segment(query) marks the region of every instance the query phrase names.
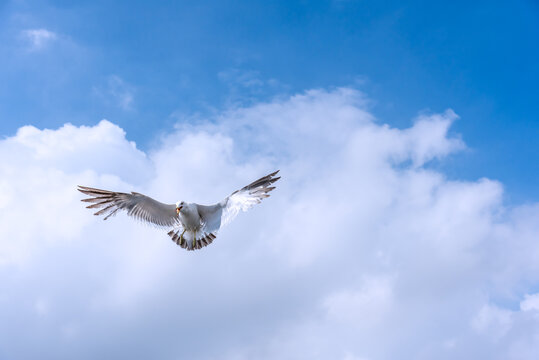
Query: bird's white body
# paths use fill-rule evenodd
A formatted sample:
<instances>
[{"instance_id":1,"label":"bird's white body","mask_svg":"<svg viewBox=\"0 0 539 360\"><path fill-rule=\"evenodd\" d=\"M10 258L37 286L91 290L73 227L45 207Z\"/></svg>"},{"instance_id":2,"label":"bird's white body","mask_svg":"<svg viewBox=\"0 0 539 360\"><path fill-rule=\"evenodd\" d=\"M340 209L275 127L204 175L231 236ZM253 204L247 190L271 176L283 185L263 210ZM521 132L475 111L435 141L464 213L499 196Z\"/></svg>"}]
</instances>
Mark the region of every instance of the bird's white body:
<instances>
[{"instance_id":1,"label":"bird's white body","mask_svg":"<svg viewBox=\"0 0 539 360\"><path fill-rule=\"evenodd\" d=\"M196 231L200 229L201 225L201 219L198 211L197 204L189 203L184 205L178 213L179 219L184 229L188 231Z\"/></svg>"}]
</instances>

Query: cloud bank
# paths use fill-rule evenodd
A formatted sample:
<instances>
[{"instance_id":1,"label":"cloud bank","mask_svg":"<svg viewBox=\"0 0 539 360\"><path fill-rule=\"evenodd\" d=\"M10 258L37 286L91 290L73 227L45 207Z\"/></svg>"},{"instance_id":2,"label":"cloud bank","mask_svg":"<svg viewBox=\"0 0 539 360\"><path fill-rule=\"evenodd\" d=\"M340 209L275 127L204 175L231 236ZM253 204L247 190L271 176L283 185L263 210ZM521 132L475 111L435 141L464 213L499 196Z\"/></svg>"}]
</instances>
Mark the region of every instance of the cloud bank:
<instances>
[{"instance_id":1,"label":"cloud bank","mask_svg":"<svg viewBox=\"0 0 539 360\"><path fill-rule=\"evenodd\" d=\"M380 122L369 113L364 96L356 90L344 88L330 91L314 90L292 97L230 110L204 121L180 124L151 151L140 152L121 128L106 120L89 127L64 126L55 130L40 130L31 126L20 128L16 135L1 140L0 249L0 318L0 359L124 357L174 359L357 359L448 358L532 359L539 350L539 204L530 204L509 208L503 204L503 185L494 180L454 181L428 165L466 147L461 139L448 133L457 116L453 111L417 117L408 129L397 129ZM211 203L278 167L283 175L273 196L223 229L214 244L200 252L188 253L173 244L164 233L120 215L103 223L82 206L75 188L77 184L127 191L138 191L170 203L181 200Z\"/></svg>"}]
</instances>

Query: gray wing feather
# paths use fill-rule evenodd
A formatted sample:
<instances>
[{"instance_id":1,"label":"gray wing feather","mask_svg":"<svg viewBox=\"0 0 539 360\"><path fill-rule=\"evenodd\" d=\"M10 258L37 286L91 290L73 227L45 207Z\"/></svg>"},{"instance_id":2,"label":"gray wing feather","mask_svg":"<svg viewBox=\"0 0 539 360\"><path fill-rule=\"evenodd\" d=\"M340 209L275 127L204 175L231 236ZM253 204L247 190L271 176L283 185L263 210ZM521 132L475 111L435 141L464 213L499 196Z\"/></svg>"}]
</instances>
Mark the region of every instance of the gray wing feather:
<instances>
[{"instance_id":1,"label":"gray wing feather","mask_svg":"<svg viewBox=\"0 0 539 360\"><path fill-rule=\"evenodd\" d=\"M86 195L91 196L80 201L93 203L86 208L95 209L100 209L93 215L105 215L104 220L108 219L111 216L115 215L118 210L126 210L128 215L140 220L162 227L178 226L179 223L174 204L164 204L140 193L132 192L130 194L99 189L82 186L78 186L78 190Z\"/></svg>"}]
</instances>

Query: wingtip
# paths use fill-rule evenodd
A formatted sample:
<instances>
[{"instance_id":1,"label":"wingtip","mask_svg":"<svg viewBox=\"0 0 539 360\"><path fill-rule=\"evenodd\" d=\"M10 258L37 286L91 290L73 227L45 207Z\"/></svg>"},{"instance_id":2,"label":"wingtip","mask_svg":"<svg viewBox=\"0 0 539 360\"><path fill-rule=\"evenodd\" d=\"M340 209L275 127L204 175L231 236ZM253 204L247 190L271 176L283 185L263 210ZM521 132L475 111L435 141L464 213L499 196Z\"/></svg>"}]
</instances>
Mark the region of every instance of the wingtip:
<instances>
[{"instance_id":1,"label":"wingtip","mask_svg":"<svg viewBox=\"0 0 539 360\"><path fill-rule=\"evenodd\" d=\"M77 186L77 190L83 193L87 192L92 190L92 188L84 186L78 185Z\"/></svg>"}]
</instances>

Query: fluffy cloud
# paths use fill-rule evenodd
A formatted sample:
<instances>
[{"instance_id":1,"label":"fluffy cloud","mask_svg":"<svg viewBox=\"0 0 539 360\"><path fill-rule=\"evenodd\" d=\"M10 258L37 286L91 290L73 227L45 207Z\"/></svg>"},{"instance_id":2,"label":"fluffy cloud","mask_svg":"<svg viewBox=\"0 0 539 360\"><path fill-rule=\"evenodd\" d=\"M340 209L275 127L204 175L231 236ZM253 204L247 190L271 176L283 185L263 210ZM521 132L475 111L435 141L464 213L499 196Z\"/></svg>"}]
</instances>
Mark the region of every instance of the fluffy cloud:
<instances>
[{"instance_id":1,"label":"fluffy cloud","mask_svg":"<svg viewBox=\"0 0 539 360\"><path fill-rule=\"evenodd\" d=\"M152 168L145 154L137 150L134 144L125 140L125 134L121 129L107 121L103 121L94 127L75 127L69 124L57 130L40 130L32 126L26 126L19 129L16 135L0 142L0 150L3 160L0 168L3 193L0 198L0 206L3 210L0 226L3 230L0 240L0 264L19 263L27 259L28 255L41 248L44 244L62 241L71 241L80 236L83 225L88 223L87 215L78 209L76 202L78 196L73 190L78 181L94 182L97 177L118 187L122 182L119 175L131 173L130 183L147 180L151 175L147 172ZM108 162L109 156L115 162Z\"/></svg>"},{"instance_id":2,"label":"fluffy cloud","mask_svg":"<svg viewBox=\"0 0 539 360\"><path fill-rule=\"evenodd\" d=\"M419 116L409 129L396 129L377 121L367 110L365 97L353 89L337 89L333 91L314 90L282 100L229 110L203 123L181 124L148 153L140 152L120 128L105 120L92 127L65 126L55 131L24 127L14 136L0 141L2 194L0 198L0 277L5 289L0 295L0 316L6 320L0 328L0 357L19 359L40 356L55 358L94 358L104 355L168 358L290 359L507 358L531 359L539 346L539 323L536 315L538 274L539 204L508 208L503 205L503 185L493 180L461 181L449 179L429 166L465 146L460 138L447 135L455 112ZM169 203L181 200L210 203L277 167L283 175L272 197L222 230L216 242L202 251L189 253L175 246L161 230L138 224L122 215L104 222L91 216L78 200L75 184L142 192Z\"/></svg>"}]
</instances>

